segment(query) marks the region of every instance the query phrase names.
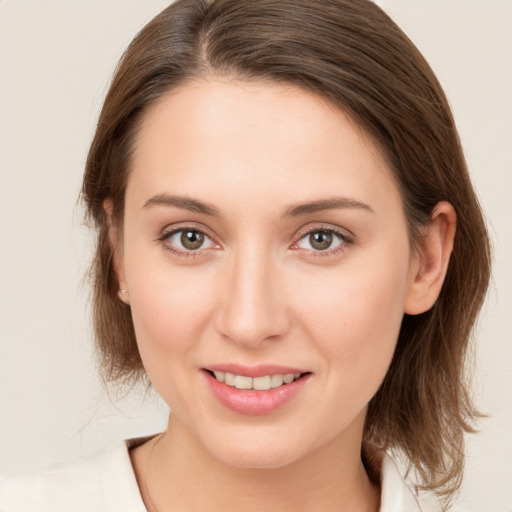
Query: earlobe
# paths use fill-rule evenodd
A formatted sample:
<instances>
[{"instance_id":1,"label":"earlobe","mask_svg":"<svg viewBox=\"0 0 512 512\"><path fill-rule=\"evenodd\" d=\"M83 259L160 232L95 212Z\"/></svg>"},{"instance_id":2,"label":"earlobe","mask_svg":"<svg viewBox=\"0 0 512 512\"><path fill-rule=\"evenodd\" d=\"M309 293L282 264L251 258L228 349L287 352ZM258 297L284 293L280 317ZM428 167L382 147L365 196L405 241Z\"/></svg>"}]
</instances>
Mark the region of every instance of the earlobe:
<instances>
[{"instance_id":1,"label":"earlobe","mask_svg":"<svg viewBox=\"0 0 512 512\"><path fill-rule=\"evenodd\" d=\"M118 296L121 301L128 305L129 305L129 298L127 285L125 277L123 262L122 248L119 233L113 216L114 206L113 202L111 198L106 198L103 203L103 207L107 218L108 228L108 233L109 241L111 246L113 259L112 259L115 272L116 273L119 287Z\"/></svg>"},{"instance_id":2,"label":"earlobe","mask_svg":"<svg viewBox=\"0 0 512 512\"><path fill-rule=\"evenodd\" d=\"M453 246L456 229L456 212L450 203L444 201L438 203L432 213L430 222L420 243L419 249L413 257L409 279L409 284L405 304L405 313L415 315L425 312L433 306L439 295L445 278Z\"/></svg>"}]
</instances>

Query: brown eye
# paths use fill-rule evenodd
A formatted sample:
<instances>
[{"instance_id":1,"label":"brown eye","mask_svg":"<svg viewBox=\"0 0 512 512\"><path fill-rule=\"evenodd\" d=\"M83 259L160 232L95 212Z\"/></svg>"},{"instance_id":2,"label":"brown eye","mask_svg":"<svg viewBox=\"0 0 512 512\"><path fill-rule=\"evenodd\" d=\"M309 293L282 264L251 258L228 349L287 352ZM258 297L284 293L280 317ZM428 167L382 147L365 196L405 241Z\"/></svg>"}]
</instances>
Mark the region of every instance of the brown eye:
<instances>
[{"instance_id":1,"label":"brown eye","mask_svg":"<svg viewBox=\"0 0 512 512\"><path fill-rule=\"evenodd\" d=\"M317 229L307 233L301 237L296 246L301 249L306 249L313 252L322 252L329 254L338 247L341 249L345 244L350 243L348 237L334 230L326 229Z\"/></svg>"},{"instance_id":2,"label":"brown eye","mask_svg":"<svg viewBox=\"0 0 512 512\"><path fill-rule=\"evenodd\" d=\"M332 233L324 231L318 231L310 234L309 237L310 246L316 250L325 250L327 249L332 245L333 237Z\"/></svg>"},{"instance_id":3,"label":"brown eye","mask_svg":"<svg viewBox=\"0 0 512 512\"><path fill-rule=\"evenodd\" d=\"M187 228L179 229L163 234L159 239L166 249L176 254L185 255L194 255L198 254L204 250L215 248L217 246L210 237L199 229Z\"/></svg>"},{"instance_id":4,"label":"brown eye","mask_svg":"<svg viewBox=\"0 0 512 512\"><path fill-rule=\"evenodd\" d=\"M183 230L181 233L180 241L183 247L188 250L196 250L200 248L203 244L205 239L205 235L198 231L187 230Z\"/></svg>"}]
</instances>

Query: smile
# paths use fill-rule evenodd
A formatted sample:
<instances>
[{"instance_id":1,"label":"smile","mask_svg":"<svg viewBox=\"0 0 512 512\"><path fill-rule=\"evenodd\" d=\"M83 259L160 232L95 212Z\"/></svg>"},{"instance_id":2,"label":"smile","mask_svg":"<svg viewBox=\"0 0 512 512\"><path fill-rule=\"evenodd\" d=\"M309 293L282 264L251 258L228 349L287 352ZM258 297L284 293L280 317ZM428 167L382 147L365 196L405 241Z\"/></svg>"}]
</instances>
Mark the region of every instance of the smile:
<instances>
[{"instance_id":1,"label":"smile","mask_svg":"<svg viewBox=\"0 0 512 512\"><path fill-rule=\"evenodd\" d=\"M275 365L260 365L256 367L251 367L234 364L221 364L202 369L202 373L206 378L206 384L215 398L225 407L236 413L246 415L259 415L272 413L294 399L304 388L311 379L312 372L290 367Z\"/></svg>"},{"instance_id":2,"label":"smile","mask_svg":"<svg viewBox=\"0 0 512 512\"><path fill-rule=\"evenodd\" d=\"M288 374L280 374L268 375L257 377L252 377L241 375L237 375L229 372L213 371L212 373L217 381L240 390L250 390L265 391L283 386L284 385L289 384L300 377L302 373Z\"/></svg>"}]
</instances>

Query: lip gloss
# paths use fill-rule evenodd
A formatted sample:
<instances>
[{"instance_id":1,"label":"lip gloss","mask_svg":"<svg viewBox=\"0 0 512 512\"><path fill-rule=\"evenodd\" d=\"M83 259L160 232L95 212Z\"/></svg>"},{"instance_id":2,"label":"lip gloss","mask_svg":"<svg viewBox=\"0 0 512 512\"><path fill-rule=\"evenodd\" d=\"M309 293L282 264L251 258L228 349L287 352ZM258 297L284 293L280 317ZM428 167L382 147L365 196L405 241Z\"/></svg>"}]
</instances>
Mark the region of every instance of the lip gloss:
<instances>
[{"instance_id":1,"label":"lip gloss","mask_svg":"<svg viewBox=\"0 0 512 512\"><path fill-rule=\"evenodd\" d=\"M284 405L294 398L304 387L311 374L308 373L288 384L284 384L278 387L268 390L259 391L238 389L219 381L208 371L203 371L211 392L219 401L223 405L229 409L237 413L247 415L262 415L271 413ZM260 367L256 369L241 371L237 369L237 374L257 377L281 372L273 371L269 372L270 367ZM219 366L211 369L221 371ZM287 373L300 373L301 370ZM230 364L230 370L236 369ZM223 365L222 368L229 368ZM252 372L252 376L247 374Z\"/></svg>"}]
</instances>

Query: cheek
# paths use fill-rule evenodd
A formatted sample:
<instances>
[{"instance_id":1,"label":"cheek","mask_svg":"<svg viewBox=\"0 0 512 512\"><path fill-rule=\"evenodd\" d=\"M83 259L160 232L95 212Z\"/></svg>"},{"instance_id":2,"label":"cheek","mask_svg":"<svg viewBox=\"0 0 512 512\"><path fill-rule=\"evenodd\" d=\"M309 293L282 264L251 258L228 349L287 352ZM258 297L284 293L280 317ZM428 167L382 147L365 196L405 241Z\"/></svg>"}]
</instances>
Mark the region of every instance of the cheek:
<instances>
[{"instance_id":1,"label":"cheek","mask_svg":"<svg viewBox=\"0 0 512 512\"><path fill-rule=\"evenodd\" d=\"M383 254L378 258L340 266L336 271L320 279L316 276L314 286L306 284L301 288L308 291L300 299L303 305L304 328L308 329L310 337L316 342L319 352L323 353L325 362L350 378L355 387L361 383L380 383L386 372L394 351L404 311L404 303L407 284L408 260L399 261L391 250L387 255Z\"/></svg>"},{"instance_id":2,"label":"cheek","mask_svg":"<svg viewBox=\"0 0 512 512\"><path fill-rule=\"evenodd\" d=\"M201 271L200 267L174 267L162 257L155 257L152 253L146 254L142 251L133 251L130 260L126 261L127 278L130 292L130 302L135 331L140 353L149 376L155 385L161 377L160 373L165 372L172 366L179 373L179 367L193 352L194 347L200 340L213 307L212 277L210 272Z\"/></svg>"},{"instance_id":3,"label":"cheek","mask_svg":"<svg viewBox=\"0 0 512 512\"><path fill-rule=\"evenodd\" d=\"M201 292L179 273L166 271L147 276L142 283L135 279L133 283L135 299L131 304L133 321L140 355L147 374L156 391L175 412L187 411L186 398L193 392L192 387L198 383L190 381L190 370L196 367L198 350L206 322L206 310L210 309L209 296Z\"/></svg>"},{"instance_id":4,"label":"cheek","mask_svg":"<svg viewBox=\"0 0 512 512\"><path fill-rule=\"evenodd\" d=\"M186 333L195 331L201 328L204 315L204 310L209 308L211 295L208 291L207 276L201 276L197 269L193 273L189 272L154 269L149 273L145 273L142 280L133 279L130 285L130 293L135 298L131 301L132 313L136 327L142 332L152 334L151 339L155 341L160 340L166 344L173 340L179 342Z\"/></svg>"}]
</instances>

